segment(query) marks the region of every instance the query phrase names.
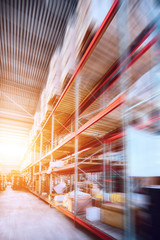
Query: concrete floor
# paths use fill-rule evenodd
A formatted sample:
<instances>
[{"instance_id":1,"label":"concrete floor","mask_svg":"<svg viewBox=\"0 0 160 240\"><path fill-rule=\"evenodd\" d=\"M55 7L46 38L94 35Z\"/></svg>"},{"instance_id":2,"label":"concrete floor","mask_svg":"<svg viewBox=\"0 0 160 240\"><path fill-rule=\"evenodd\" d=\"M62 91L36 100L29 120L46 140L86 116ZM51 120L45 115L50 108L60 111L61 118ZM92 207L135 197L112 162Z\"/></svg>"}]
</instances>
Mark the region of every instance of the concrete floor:
<instances>
[{"instance_id":1,"label":"concrete floor","mask_svg":"<svg viewBox=\"0 0 160 240\"><path fill-rule=\"evenodd\" d=\"M85 229L79 226L75 228L72 220L65 216L57 210L53 208L50 208L47 204L40 200L35 196L28 192L22 191L14 191L9 187L4 191L0 192L0 240L52 240L78 240L99 239Z\"/></svg>"}]
</instances>

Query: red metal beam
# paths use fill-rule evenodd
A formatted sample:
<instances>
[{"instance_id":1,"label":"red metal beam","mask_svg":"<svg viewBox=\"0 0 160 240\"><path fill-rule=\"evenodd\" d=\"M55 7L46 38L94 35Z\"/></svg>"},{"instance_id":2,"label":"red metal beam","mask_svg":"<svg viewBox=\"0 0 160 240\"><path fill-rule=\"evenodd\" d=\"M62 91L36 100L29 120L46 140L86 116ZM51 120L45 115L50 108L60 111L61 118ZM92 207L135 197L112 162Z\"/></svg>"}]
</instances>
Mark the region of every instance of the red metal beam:
<instances>
[{"instance_id":1,"label":"red metal beam","mask_svg":"<svg viewBox=\"0 0 160 240\"><path fill-rule=\"evenodd\" d=\"M108 114L116 108L120 106L124 101L124 99L125 95L123 94L118 97L109 105L94 117L91 119L81 127L75 132L71 134L68 138L66 138L64 142L59 145L49 152L38 161L32 164L31 166L35 165L36 164L41 160L44 159L54 152L67 143L76 137L84 131L90 127L98 121Z\"/></svg>"},{"instance_id":2,"label":"red metal beam","mask_svg":"<svg viewBox=\"0 0 160 240\"><path fill-rule=\"evenodd\" d=\"M107 234L98 229L77 217L72 213L69 212L63 208L62 208L59 206L55 206L56 210L57 209L64 214L87 229L91 232L95 234L97 236L101 238L99 239L108 240L112 240L115 238L113 238Z\"/></svg>"},{"instance_id":3,"label":"red metal beam","mask_svg":"<svg viewBox=\"0 0 160 240\"><path fill-rule=\"evenodd\" d=\"M58 206L55 206L56 210L57 209L64 214L70 218L74 220L75 218L74 214L70 212L69 212L66 210Z\"/></svg>"},{"instance_id":4,"label":"red metal beam","mask_svg":"<svg viewBox=\"0 0 160 240\"><path fill-rule=\"evenodd\" d=\"M113 238L100 230L89 224L77 217L72 213L59 206L57 206L52 202L48 202L47 199L44 198L40 196L34 192L29 189L28 189L30 192L46 203L49 204L54 207L65 215L78 223L93 233L97 236L104 240L111 240L115 239Z\"/></svg>"},{"instance_id":5,"label":"red metal beam","mask_svg":"<svg viewBox=\"0 0 160 240\"><path fill-rule=\"evenodd\" d=\"M114 77L117 81L128 69L130 67L143 55L159 40L159 35L156 35L148 44L135 55L131 58L131 61L124 66L123 70ZM111 85L108 87L111 87L114 82L114 80ZM100 97L103 93L103 90L100 95L99 95ZM103 89L103 87L105 83L101 86ZM100 89L102 88L98 88ZM87 107L89 107L88 105Z\"/></svg>"},{"instance_id":6,"label":"red metal beam","mask_svg":"<svg viewBox=\"0 0 160 240\"><path fill-rule=\"evenodd\" d=\"M117 134L114 136L105 140L104 143L111 142L112 142L118 139L123 137L125 135L124 132L120 132L122 133Z\"/></svg>"},{"instance_id":7,"label":"red metal beam","mask_svg":"<svg viewBox=\"0 0 160 240\"><path fill-rule=\"evenodd\" d=\"M84 131L90 127L98 121L108 114L116 108L120 106L124 101L124 97L125 95L123 94L117 98L109 105L94 117L91 119L81 127L75 132L71 134L68 138L65 139L65 141L54 149L52 150L47 154L42 158L45 158L56 150L63 146L63 145L67 143L76 137Z\"/></svg>"},{"instance_id":8,"label":"red metal beam","mask_svg":"<svg viewBox=\"0 0 160 240\"><path fill-rule=\"evenodd\" d=\"M74 215L74 214L59 206L57 206L52 202L50 202L46 199L32 191L33 190L28 189L30 192L43 201L48 204L54 207L65 215L78 223L87 229L91 232L95 234L97 236L104 240L112 240L115 238L113 238L107 234L98 229L82 220Z\"/></svg>"},{"instance_id":9,"label":"red metal beam","mask_svg":"<svg viewBox=\"0 0 160 240\"><path fill-rule=\"evenodd\" d=\"M86 123L80 128L79 128L77 132L75 132L75 136L77 136L91 126L101 119L112 111L116 108L120 106L124 101L124 99L125 95L123 94L117 98L109 105L103 110L90 120Z\"/></svg>"},{"instance_id":10,"label":"red metal beam","mask_svg":"<svg viewBox=\"0 0 160 240\"><path fill-rule=\"evenodd\" d=\"M74 164L69 164L63 167L56 168L51 172L53 173L57 173L58 175L58 173L62 175L65 175L74 174L75 164L73 163ZM79 165L80 170L79 168L78 173L82 173L81 168L84 172L89 173L98 172L102 172L103 170L103 164L101 164L97 165L87 166L83 165L85 166ZM122 166L114 165L116 166L112 166L112 168L116 170L117 169L121 169L124 167ZM106 172L110 170L108 166L106 164L105 170Z\"/></svg>"},{"instance_id":11,"label":"red metal beam","mask_svg":"<svg viewBox=\"0 0 160 240\"><path fill-rule=\"evenodd\" d=\"M113 136L108 136L108 139L107 137L108 133L105 137L105 139L101 138L102 143L112 142L116 140L125 136L125 132L122 131L117 133ZM152 119L151 120L144 124L140 124L134 127L137 129L142 129L146 127L148 127L153 123L160 119L159 117L156 117ZM88 146L84 149L81 149L79 153L82 152L84 152L97 147L101 144L96 144L96 143L91 146L93 147ZM72 139L66 139L67 142L61 144L63 145ZM69 136L73 138L75 137L75 133L73 134L71 135L73 136ZM40 161L36 161L38 162L32 164L30 167L38 163ZM44 156L43 158L44 158L48 155L50 155L52 151L51 152ZM68 166L68 168L71 168L71 166ZM86 123L86 124L92 120L91 118L91 120ZM58 146L58 148L60 147L62 146ZM79 131L81 129L80 127ZM121 104L123 103L122 101ZM54 150L55 152L55 149ZM67 168L66 169L67 171Z\"/></svg>"},{"instance_id":12,"label":"red metal beam","mask_svg":"<svg viewBox=\"0 0 160 240\"><path fill-rule=\"evenodd\" d=\"M120 0L114 0L114 2L110 9L101 25L91 42L89 46L84 54L75 71L65 88L57 102L54 108L44 124L42 128L43 129L48 121L55 111L59 105L72 83L75 79L79 73L81 69L82 69L89 57L100 40L102 36L112 20L118 10L119 6Z\"/></svg>"},{"instance_id":13,"label":"red metal beam","mask_svg":"<svg viewBox=\"0 0 160 240\"><path fill-rule=\"evenodd\" d=\"M101 238L99 239L108 240L112 240L115 238L113 238L107 234L98 229L84 221L79 218L72 213L59 206L55 206L55 204L52 204L52 206L53 206L61 212L81 225L93 233L97 236Z\"/></svg>"},{"instance_id":14,"label":"red metal beam","mask_svg":"<svg viewBox=\"0 0 160 240\"><path fill-rule=\"evenodd\" d=\"M115 238L113 238L109 235L103 232L97 228L92 225L91 225L77 217L76 216L75 221L87 229L93 233L97 236L101 238L99 239L106 240L112 240Z\"/></svg>"},{"instance_id":15,"label":"red metal beam","mask_svg":"<svg viewBox=\"0 0 160 240\"><path fill-rule=\"evenodd\" d=\"M107 90L110 85L109 81L112 76L122 67L126 64L126 62L137 49L147 38L154 30L155 28L155 23L149 24L136 39L130 46L129 48L130 50L128 51L126 50L123 57L122 58L121 62L117 60L112 66L102 79L89 95L82 103L79 107L79 115L81 115L86 109L88 104L89 106L102 94L96 94L101 91L99 90L102 89L102 93ZM66 128L70 123L71 119L74 119L75 113L74 111L64 124ZM58 133L62 132L65 129L62 127L59 128ZM113 78L114 82L119 78ZM105 83L109 82L108 83L108 84Z\"/></svg>"},{"instance_id":16,"label":"red metal beam","mask_svg":"<svg viewBox=\"0 0 160 240\"><path fill-rule=\"evenodd\" d=\"M62 99L68 90L72 83L79 73L80 71L83 67L91 54L101 38L107 28L118 10L119 6L120 0L114 0L113 4L110 9L101 25L91 42L89 46L84 54L75 71L68 83L57 102L53 110L44 124L43 129L49 119L53 114L62 100Z\"/></svg>"},{"instance_id":17,"label":"red metal beam","mask_svg":"<svg viewBox=\"0 0 160 240\"><path fill-rule=\"evenodd\" d=\"M156 36L151 42L147 44L148 45L143 48L145 49L142 49L137 55L139 56L135 56L127 66L129 66L124 69L124 71L126 71L130 65L131 66L137 59L140 59L138 58L144 54L156 41L157 41ZM64 143L64 144L71 140L72 139L77 135L77 136L83 131L87 129L85 129L86 123L83 127L82 125L82 128L79 129L78 132L73 134L73 138L69 138L67 142ZM147 33L148 34L150 34L150 32L152 32L152 29L149 30L151 31ZM38 137L37 135L37 138L34 140L36 141ZM112 10L113 10L115 6L114 6ZM143 40L146 38L145 36ZM49 154L51 153L47 154L47 155L51 155ZM94 124L94 123L95 122L91 123ZM33 142L32 146L34 144ZM53 111L54 113L54 108ZM45 155L44 157L46 157ZM107 16L106 17L107 19ZM105 20L104 21L105 23ZM119 76L118 77L119 79ZM51 114L52 116L52 113Z\"/></svg>"},{"instance_id":18,"label":"red metal beam","mask_svg":"<svg viewBox=\"0 0 160 240\"><path fill-rule=\"evenodd\" d=\"M124 99L124 94L120 96L116 99L109 105L103 110L90 120L86 123L80 128L75 132L72 134L67 138L66 139L61 145L57 146L58 147L52 150L46 155L45 154L44 158L49 155L62 146L70 141L76 137L84 131L90 127L98 121L108 114L116 108L120 106L123 103Z\"/></svg>"},{"instance_id":19,"label":"red metal beam","mask_svg":"<svg viewBox=\"0 0 160 240\"><path fill-rule=\"evenodd\" d=\"M114 0L114 2L110 9L101 25L91 42L89 46L84 54L75 71L71 78L66 87L62 93L59 99L50 115L46 121L46 122L43 127L43 129L49 119L53 114L62 100L62 99L68 90L74 80L81 70L91 54L101 38L105 31L115 15L119 7L120 0Z\"/></svg>"},{"instance_id":20,"label":"red metal beam","mask_svg":"<svg viewBox=\"0 0 160 240\"><path fill-rule=\"evenodd\" d=\"M159 120L160 118L160 117L156 117L154 118L153 118L145 123L138 125L134 128L139 129L143 129L152 125L152 123L153 123Z\"/></svg>"},{"instance_id":21,"label":"red metal beam","mask_svg":"<svg viewBox=\"0 0 160 240\"><path fill-rule=\"evenodd\" d=\"M92 125L97 121L101 119L103 117L103 114L104 114L104 117L106 114L113 110L113 109L112 110L107 109L109 106L106 108L102 112L95 116L94 118L87 122L85 125L82 126L78 131L74 133L71 136L66 139L66 141L52 151L51 151L46 155L43 158L44 158L50 155L51 153L54 152L56 149L60 148L62 145L66 144L68 141L72 140L74 138L87 129L89 127ZM159 36L158 35L153 38L137 55L132 58L131 62L128 63L127 66L124 68L124 72L123 73L128 69L128 67L130 67L131 65L134 64L135 61L137 61L137 59L138 59L150 48L155 44L155 42L157 42L159 38ZM120 77L120 75L118 75L118 79ZM33 166L34 164L30 165ZM105 113L105 111L108 111ZM104 111L104 113L102 113ZM37 141L35 140L35 141ZM121 103L120 103L121 104ZM98 120L97 120L98 119ZM38 137L38 136L37 136ZM37 163L37 162L36 162Z\"/></svg>"},{"instance_id":22,"label":"red metal beam","mask_svg":"<svg viewBox=\"0 0 160 240\"><path fill-rule=\"evenodd\" d=\"M120 0L114 0L114 1L109 11L106 16L97 32L91 42L83 56L76 69L70 80L63 91L54 108L42 127L41 131L43 130L50 118L53 114L59 105L63 98L66 93L75 79L78 74L85 64L89 57L100 40L102 36L117 12L120 4ZM31 149L32 147L40 135L40 132L35 139L33 144L31 145Z\"/></svg>"},{"instance_id":23,"label":"red metal beam","mask_svg":"<svg viewBox=\"0 0 160 240\"><path fill-rule=\"evenodd\" d=\"M98 229L82 220L74 215L74 214L59 206L57 206L53 203L50 204L65 215L81 225L87 229L91 232L95 234L97 236L101 238L99 239L107 240L111 240L115 239L113 238L107 234Z\"/></svg>"},{"instance_id":24,"label":"red metal beam","mask_svg":"<svg viewBox=\"0 0 160 240\"><path fill-rule=\"evenodd\" d=\"M143 129L147 127L150 127L152 124L153 123L159 120L160 118L160 117L157 117L153 118L145 123L136 125L135 128L136 129ZM121 132L117 134L115 134L115 136L109 138L104 140L104 143L111 142L115 141L116 140L125 136L125 132L123 132L125 131Z\"/></svg>"}]
</instances>

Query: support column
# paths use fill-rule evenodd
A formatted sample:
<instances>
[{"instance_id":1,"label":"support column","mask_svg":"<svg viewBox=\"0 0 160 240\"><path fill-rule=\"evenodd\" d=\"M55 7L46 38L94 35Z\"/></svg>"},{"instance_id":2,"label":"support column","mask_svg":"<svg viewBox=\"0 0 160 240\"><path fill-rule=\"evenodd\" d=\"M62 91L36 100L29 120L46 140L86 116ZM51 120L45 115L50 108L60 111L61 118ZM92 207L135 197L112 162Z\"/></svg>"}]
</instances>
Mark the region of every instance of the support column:
<instances>
[{"instance_id":1,"label":"support column","mask_svg":"<svg viewBox=\"0 0 160 240\"><path fill-rule=\"evenodd\" d=\"M33 166L33 176L32 189L34 192L35 188L34 190L35 186L34 188L35 184L35 174L34 176L35 172L35 166Z\"/></svg>"},{"instance_id":2,"label":"support column","mask_svg":"<svg viewBox=\"0 0 160 240\"><path fill-rule=\"evenodd\" d=\"M41 163L42 153L43 139L43 132L41 132L40 137L40 156L39 169L39 194L41 194L41 177L42 179L41 172Z\"/></svg>"},{"instance_id":3,"label":"support column","mask_svg":"<svg viewBox=\"0 0 160 240\"><path fill-rule=\"evenodd\" d=\"M33 182L32 189L34 192L35 188L35 186L34 188L35 184L35 174L34 176L35 172L35 164L33 167ZM34 152L33 161L31 162L35 163L36 161L36 142L34 145Z\"/></svg>"},{"instance_id":4,"label":"support column","mask_svg":"<svg viewBox=\"0 0 160 240\"><path fill-rule=\"evenodd\" d=\"M73 121L71 119L71 133L73 133Z\"/></svg>"},{"instance_id":5,"label":"support column","mask_svg":"<svg viewBox=\"0 0 160 240\"><path fill-rule=\"evenodd\" d=\"M78 136L76 136L75 139L75 175L74 192L74 214L77 215L77 199L78 183ZM75 113L75 131L79 130L78 129L78 123L79 111L78 106L79 108L79 85L80 79L78 76L76 79L75 97L76 100L75 105L76 110Z\"/></svg>"},{"instance_id":6,"label":"support column","mask_svg":"<svg viewBox=\"0 0 160 240\"><path fill-rule=\"evenodd\" d=\"M54 134L54 115L52 115L52 122L51 135L51 151L53 148ZM51 156L52 158L52 155ZM51 160L52 160L52 159L51 158Z\"/></svg>"},{"instance_id":7,"label":"support column","mask_svg":"<svg viewBox=\"0 0 160 240\"><path fill-rule=\"evenodd\" d=\"M109 186L110 198L110 202L112 199L112 162L113 158L112 153L112 143L111 142L109 143L110 147L110 152L109 167L110 178L109 181Z\"/></svg>"},{"instance_id":8,"label":"support column","mask_svg":"<svg viewBox=\"0 0 160 240\"><path fill-rule=\"evenodd\" d=\"M131 213L131 182L129 174L129 166L130 162L127 160L129 159L127 155L128 154L126 150L127 146L126 136L124 137L123 138L123 154L125 165L124 172L124 184L125 200L125 204L124 225L124 230L125 228L124 239L126 240L130 239L134 239L135 232L134 231L134 224L133 219ZM121 58L129 42L131 42L130 38L129 29L130 28L128 19L129 19L128 13L129 9L128 7L131 1L127 0L123 0L120 8L118 13L118 34L119 46L120 64L123 60ZM119 84L121 92L126 91L125 99L127 99L127 92L129 88L130 78L131 80L130 72L129 68L128 71L123 74L120 78L119 80ZM124 102L121 109L122 125L123 132L126 132L128 124L128 117L126 114L128 106L126 101L124 101ZM121 73L123 70L121 66L120 71ZM126 52L126 57L129 53Z\"/></svg>"},{"instance_id":9,"label":"support column","mask_svg":"<svg viewBox=\"0 0 160 240\"><path fill-rule=\"evenodd\" d=\"M103 147L103 202L104 202L106 190L106 147L104 142Z\"/></svg>"},{"instance_id":10,"label":"support column","mask_svg":"<svg viewBox=\"0 0 160 240\"><path fill-rule=\"evenodd\" d=\"M72 175L70 175L70 193L72 190Z\"/></svg>"},{"instance_id":11,"label":"support column","mask_svg":"<svg viewBox=\"0 0 160 240\"><path fill-rule=\"evenodd\" d=\"M52 115L52 123L51 136L51 151L53 148L54 134L54 115ZM50 175L50 194L52 194L52 172ZM51 163L53 160L53 156L51 153Z\"/></svg>"},{"instance_id":12,"label":"support column","mask_svg":"<svg viewBox=\"0 0 160 240\"><path fill-rule=\"evenodd\" d=\"M34 157L33 162L36 162L37 158L36 160L36 142L34 145Z\"/></svg>"}]
</instances>

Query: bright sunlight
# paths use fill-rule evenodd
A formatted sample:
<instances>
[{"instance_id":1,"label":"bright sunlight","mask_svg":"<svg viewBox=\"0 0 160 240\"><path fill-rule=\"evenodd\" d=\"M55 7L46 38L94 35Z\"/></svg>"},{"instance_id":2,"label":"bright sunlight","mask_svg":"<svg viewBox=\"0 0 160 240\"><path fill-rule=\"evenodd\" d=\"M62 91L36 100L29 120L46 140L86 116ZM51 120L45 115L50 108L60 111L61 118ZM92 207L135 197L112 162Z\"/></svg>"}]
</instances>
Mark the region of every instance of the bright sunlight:
<instances>
[{"instance_id":1,"label":"bright sunlight","mask_svg":"<svg viewBox=\"0 0 160 240\"><path fill-rule=\"evenodd\" d=\"M10 137L9 139L8 137L8 142L6 138L5 141L0 144L0 163L2 163L6 165L19 165L21 162L23 157L26 150L26 141L24 141L24 138L21 142L17 142L15 138Z\"/></svg>"}]
</instances>

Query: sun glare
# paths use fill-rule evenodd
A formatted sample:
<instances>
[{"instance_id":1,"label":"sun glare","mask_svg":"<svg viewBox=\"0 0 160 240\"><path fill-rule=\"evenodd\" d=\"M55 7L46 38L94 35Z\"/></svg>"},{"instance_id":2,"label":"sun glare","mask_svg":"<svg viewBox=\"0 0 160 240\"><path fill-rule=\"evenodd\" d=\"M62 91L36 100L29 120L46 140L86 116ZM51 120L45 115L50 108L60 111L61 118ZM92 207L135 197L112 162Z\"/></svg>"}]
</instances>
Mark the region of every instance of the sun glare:
<instances>
[{"instance_id":1,"label":"sun glare","mask_svg":"<svg viewBox=\"0 0 160 240\"><path fill-rule=\"evenodd\" d=\"M23 156L25 152L26 148L25 144L21 143L12 143L8 142L10 143L2 143L0 146L0 162L7 165L19 165L21 162Z\"/></svg>"}]
</instances>

